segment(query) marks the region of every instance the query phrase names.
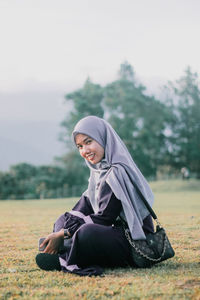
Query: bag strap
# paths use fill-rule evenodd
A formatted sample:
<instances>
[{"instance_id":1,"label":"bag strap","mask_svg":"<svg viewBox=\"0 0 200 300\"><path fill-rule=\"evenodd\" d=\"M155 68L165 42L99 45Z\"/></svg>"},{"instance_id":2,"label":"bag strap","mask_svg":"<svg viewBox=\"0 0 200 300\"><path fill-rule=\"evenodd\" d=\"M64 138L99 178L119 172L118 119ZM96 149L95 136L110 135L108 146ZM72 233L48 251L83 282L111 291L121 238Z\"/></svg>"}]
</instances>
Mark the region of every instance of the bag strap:
<instances>
[{"instance_id":1,"label":"bag strap","mask_svg":"<svg viewBox=\"0 0 200 300\"><path fill-rule=\"evenodd\" d=\"M157 216L149 204L146 200L143 195L139 189L135 184L134 182L133 184L137 191L139 195L143 201L146 207L150 213L154 220L157 220L158 219Z\"/></svg>"}]
</instances>

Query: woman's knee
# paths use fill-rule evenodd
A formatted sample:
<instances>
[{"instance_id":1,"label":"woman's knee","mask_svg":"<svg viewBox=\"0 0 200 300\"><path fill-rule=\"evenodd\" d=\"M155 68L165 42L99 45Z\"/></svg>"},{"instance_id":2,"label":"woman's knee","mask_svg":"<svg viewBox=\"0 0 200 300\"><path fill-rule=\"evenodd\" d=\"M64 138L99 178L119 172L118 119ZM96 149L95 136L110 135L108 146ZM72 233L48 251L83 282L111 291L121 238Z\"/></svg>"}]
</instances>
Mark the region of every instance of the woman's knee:
<instances>
[{"instance_id":1,"label":"woman's knee","mask_svg":"<svg viewBox=\"0 0 200 300\"><path fill-rule=\"evenodd\" d=\"M77 233L79 242L81 243L84 242L88 242L92 240L94 237L95 239L97 229L97 225L95 224L84 224L78 229Z\"/></svg>"}]
</instances>

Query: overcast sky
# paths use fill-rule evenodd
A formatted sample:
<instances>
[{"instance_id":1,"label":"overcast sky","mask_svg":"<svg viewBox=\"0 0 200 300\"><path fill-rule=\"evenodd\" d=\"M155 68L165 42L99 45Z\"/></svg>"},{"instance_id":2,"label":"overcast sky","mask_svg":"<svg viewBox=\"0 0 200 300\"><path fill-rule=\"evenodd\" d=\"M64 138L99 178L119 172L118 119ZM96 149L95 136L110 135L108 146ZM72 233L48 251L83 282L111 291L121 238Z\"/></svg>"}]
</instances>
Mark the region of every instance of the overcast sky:
<instances>
[{"instance_id":1,"label":"overcast sky","mask_svg":"<svg viewBox=\"0 0 200 300\"><path fill-rule=\"evenodd\" d=\"M103 85L115 79L120 64L126 60L133 66L137 76L150 90L155 91L164 81L177 79L182 75L185 68L189 65L200 74L200 41L199 37L200 23L200 0L194 0L66 0L0 0L0 120L50 121L60 123L66 112L66 107L63 103L65 94L81 87L88 76L95 82Z\"/></svg>"},{"instance_id":2,"label":"overcast sky","mask_svg":"<svg viewBox=\"0 0 200 300\"><path fill-rule=\"evenodd\" d=\"M120 63L126 59L132 64L139 76L146 78L162 78L173 79L180 76L187 65L191 65L196 71L200 72L200 61L199 57L200 49L199 33L200 25L200 0L194 0L90 0L0 0L0 34L1 38L0 57L0 91L9 92L43 85L52 85L58 87L66 86L66 90L81 85L89 74L94 81L104 83L114 78Z\"/></svg>"}]
</instances>

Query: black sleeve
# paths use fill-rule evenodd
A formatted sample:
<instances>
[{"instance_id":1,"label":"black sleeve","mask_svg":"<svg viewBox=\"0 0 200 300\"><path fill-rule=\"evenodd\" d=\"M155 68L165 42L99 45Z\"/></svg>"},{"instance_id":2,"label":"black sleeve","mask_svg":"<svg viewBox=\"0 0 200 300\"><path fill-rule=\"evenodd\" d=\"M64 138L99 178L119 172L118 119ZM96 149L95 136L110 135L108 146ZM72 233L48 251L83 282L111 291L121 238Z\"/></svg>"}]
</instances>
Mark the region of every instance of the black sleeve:
<instances>
[{"instance_id":1,"label":"black sleeve","mask_svg":"<svg viewBox=\"0 0 200 300\"><path fill-rule=\"evenodd\" d=\"M116 198L109 185L105 182L99 193L99 197L98 201L99 207L99 211L95 214L90 214L90 216L93 222L98 224L107 225L112 225L116 219L120 214L122 207L121 201Z\"/></svg>"},{"instance_id":2,"label":"black sleeve","mask_svg":"<svg viewBox=\"0 0 200 300\"><path fill-rule=\"evenodd\" d=\"M68 230L71 236L73 236L73 235L78 228L83 224L85 223L84 219L83 219L78 216L71 214L74 212L72 211L77 211L82 213L82 214L86 216L89 215L94 212L88 198L86 196L82 195L80 199L73 208L71 212L67 212L63 215L65 215L65 219L64 228Z\"/></svg>"},{"instance_id":3,"label":"black sleeve","mask_svg":"<svg viewBox=\"0 0 200 300\"><path fill-rule=\"evenodd\" d=\"M86 196L82 195L80 199L73 208L72 211L78 211L82 213L87 216L88 215L92 214L93 213L94 213L93 209L88 198Z\"/></svg>"}]
</instances>

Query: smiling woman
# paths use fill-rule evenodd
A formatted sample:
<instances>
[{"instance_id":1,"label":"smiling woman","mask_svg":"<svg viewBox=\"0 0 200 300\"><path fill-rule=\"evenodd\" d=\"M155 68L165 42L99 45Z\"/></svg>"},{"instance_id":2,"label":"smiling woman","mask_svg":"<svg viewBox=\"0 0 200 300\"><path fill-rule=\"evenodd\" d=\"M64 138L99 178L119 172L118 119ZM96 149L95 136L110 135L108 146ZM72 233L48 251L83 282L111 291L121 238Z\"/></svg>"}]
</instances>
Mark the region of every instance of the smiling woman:
<instances>
[{"instance_id":1,"label":"smiling woman","mask_svg":"<svg viewBox=\"0 0 200 300\"><path fill-rule=\"evenodd\" d=\"M75 140L77 147L79 150L80 155L88 161L89 161L94 164L96 164L100 162L103 159L104 155L104 148L93 139L86 135L82 134L77 134L75 138Z\"/></svg>"},{"instance_id":2,"label":"smiling woman","mask_svg":"<svg viewBox=\"0 0 200 300\"><path fill-rule=\"evenodd\" d=\"M102 267L118 267L135 266L131 256L131 249L124 232L123 223L126 222L133 239L146 239L146 234L154 231L152 219L141 198L144 197L151 207L153 200L153 194L148 184L134 162L123 142L111 126L103 119L93 116L88 116L78 122L73 131L73 138L81 156L84 158L90 170L90 175L88 188L82 195L79 201L71 211L65 213L58 218L54 225L54 232L47 236L41 244L44 251L36 256L36 262L41 269L50 270L56 269L81 275L100 275L103 271Z\"/></svg>"}]
</instances>

